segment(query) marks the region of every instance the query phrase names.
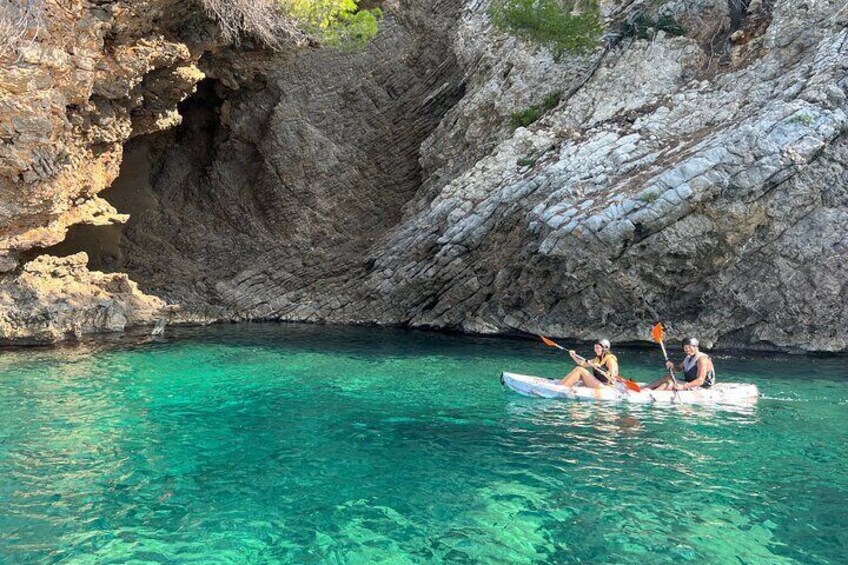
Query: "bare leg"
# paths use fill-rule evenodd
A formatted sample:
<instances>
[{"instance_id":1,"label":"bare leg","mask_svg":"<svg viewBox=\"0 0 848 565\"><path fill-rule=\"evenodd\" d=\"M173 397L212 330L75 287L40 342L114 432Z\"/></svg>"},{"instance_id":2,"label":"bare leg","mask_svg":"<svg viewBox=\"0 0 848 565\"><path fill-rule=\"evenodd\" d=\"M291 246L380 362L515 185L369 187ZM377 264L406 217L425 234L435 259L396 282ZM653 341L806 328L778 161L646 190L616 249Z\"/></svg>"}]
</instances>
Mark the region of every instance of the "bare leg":
<instances>
[{"instance_id":1,"label":"bare leg","mask_svg":"<svg viewBox=\"0 0 848 565\"><path fill-rule=\"evenodd\" d=\"M600 388L605 385L605 383L596 378L593 374L587 372L582 378L584 385L590 388Z\"/></svg>"},{"instance_id":2,"label":"bare leg","mask_svg":"<svg viewBox=\"0 0 848 565\"><path fill-rule=\"evenodd\" d=\"M599 388L605 385L604 383L596 378L593 374L583 367L576 367L559 383L564 386L571 387L576 385L580 380L586 386L592 388Z\"/></svg>"},{"instance_id":3,"label":"bare leg","mask_svg":"<svg viewBox=\"0 0 848 565\"><path fill-rule=\"evenodd\" d=\"M592 376L585 368L581 367L575 367L572 371L565 376L560 382L561 385L568 387L572 387L577 383L582 380L585 382L585 376Z\"/></svg>"},{"instance_id":4,"label":"bare leg","mask_svg":"<svg viewBox=\"0 0 848 565\"><path fill-rule=\"evenodd\" d=\"M646 389L665 390L665 385L670 382L671 376L667 374L662 377L641 388Z\"/></svg>"}]
</instances>

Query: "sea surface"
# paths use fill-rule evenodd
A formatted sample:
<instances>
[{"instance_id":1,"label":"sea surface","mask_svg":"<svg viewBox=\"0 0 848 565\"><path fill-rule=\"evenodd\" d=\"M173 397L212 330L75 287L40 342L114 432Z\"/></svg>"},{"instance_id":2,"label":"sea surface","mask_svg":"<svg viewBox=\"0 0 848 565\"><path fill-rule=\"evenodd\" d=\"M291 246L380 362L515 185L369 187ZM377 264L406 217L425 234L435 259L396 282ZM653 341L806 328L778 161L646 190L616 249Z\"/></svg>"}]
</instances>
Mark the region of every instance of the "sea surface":
<instances>
[{"instance_id":1,"label":"sea surface","mask_svg":"<svg viewBox=\"0 0 848 565\"><path fill-rule=\"evenodd\" d=\"M843 357L716 354L719 380L757 384L763 395L756 407L732 410L697 407L638 406L525 398L500 387L501 370L559 378L569 369L568 357L533 340L484 338L386 329L244 324L192 329L168 329L163 339L124 340L52 349L0 350L0 563L124 564L409 563L798 563L848 563L848 361ZM649 347L618 351L623 374L644 380L662 375L661 352Z\"/></svg>"}]
</instances>

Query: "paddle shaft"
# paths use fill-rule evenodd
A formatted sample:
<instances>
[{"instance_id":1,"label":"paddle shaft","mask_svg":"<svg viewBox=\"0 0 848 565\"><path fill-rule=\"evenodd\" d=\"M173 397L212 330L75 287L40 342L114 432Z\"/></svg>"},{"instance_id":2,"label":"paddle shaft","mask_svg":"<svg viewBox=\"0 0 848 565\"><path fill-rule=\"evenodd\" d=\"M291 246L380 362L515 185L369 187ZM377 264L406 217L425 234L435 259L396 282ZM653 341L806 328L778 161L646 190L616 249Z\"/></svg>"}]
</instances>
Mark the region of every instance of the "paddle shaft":
<instances>
[{"instance_id":1,"label":"paddle shaft","mask_svg":"<svg viewBox=\"0 0 848 565\"><path fill-rule=\"evenodd\" d=\"M601 369L597 366L590 364L592 368L597 369L599 373L608 378L609 376L605 371ZM575 353L575 357L581 362L585 363L589 363L587 359Z\"/></svg>"},{"instance_id":2,"label":"paddle shaft","mask_svg":"<svg viewBox=\"0 0 848 565\"><path fill-rule=\"evenodd\" d=\"M666 364L669 360L666 349L662 340L658 342L660 343ZM674 383L677 384L678 382L675 376L672 368L666 367Z\"/></svg>"}]
</instances>

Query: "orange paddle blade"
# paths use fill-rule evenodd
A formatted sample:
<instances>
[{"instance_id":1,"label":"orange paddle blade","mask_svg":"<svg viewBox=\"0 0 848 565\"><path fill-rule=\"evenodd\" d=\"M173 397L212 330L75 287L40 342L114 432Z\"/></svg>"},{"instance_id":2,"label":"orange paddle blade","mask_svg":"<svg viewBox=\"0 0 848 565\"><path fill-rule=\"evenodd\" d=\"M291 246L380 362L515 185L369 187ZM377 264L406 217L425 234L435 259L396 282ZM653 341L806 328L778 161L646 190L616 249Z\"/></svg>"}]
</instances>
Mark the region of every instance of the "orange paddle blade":
<instances>
[{"instance_id":1,"label":"orange paddle blade","mask_svg":"<svg viewBox=\"0 0 848 565\"><path fill-rule=\"evenodd\" d=\"M641 388L638 384L631 380L623 379L622 381L625 386L631 390L635 391L636 392L641 392Z\"/></svg>"},{"instance_id":2,"label":"orange paddle blade","mask_svg":"<svg viewBox=\"0 0 848 565\"><path fill-rule=\"evenodd\" d=\"M539 335L539 336L544 343L549 346L554 347L558 347L558 344L547 338L541 335Z\"/></svg>"},{"instance_id":3,"label":"orange paddle blade","mask_svg":"<svg viewBox=\"0 0 848 565\"><path fill-rule=\"evenodd\" d=\"M661 322L660 322L653 326L651 331L651 335L654 341L658 342L662 342L664 337L664 329Z\"/></svg>"}]
</instances>

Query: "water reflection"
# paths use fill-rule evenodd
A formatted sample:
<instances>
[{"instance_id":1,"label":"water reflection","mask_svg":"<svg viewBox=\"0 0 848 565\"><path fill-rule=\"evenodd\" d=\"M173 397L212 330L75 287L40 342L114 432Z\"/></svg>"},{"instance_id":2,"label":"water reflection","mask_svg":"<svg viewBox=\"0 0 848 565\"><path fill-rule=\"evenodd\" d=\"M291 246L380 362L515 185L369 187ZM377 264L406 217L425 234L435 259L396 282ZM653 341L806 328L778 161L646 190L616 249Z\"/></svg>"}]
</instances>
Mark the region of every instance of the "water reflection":
<instances>
[{"instance_id":1,"label":"water reflection","mask_svg":"<svg viewBox=\"0 0 848 565\"><path fill-rule=\"evenodd\" d=\"M706 426L720 426L730 423L737 425L752 425L758 423L759 419L756 405L651 405L585 401L538 399L523 398L518 397L510 400L505 408L519 419L527 419L538 425L558 426L563 425L592 428L605 433L638 431L645 423L660 423L666 421L697 422Z\"/></svg>"}]
</instances>

